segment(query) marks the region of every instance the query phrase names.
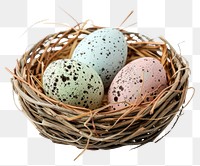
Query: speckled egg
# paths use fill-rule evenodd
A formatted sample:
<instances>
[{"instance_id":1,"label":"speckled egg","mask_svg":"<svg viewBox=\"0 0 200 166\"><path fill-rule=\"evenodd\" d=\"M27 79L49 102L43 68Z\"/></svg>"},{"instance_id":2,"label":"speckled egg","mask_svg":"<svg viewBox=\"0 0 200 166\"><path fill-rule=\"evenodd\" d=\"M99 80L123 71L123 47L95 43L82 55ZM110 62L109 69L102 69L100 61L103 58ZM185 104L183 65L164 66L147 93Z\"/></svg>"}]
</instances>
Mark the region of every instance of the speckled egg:
<instances>
[{"instance_id":1,"label":"speckled egg","mask_svg":"<svg viewBox=\"0 0 200 166\"><path fill-rule=\"evenodd\" d=\"M77 61L69 59L63 59L55 61L48 65L43 75L42 82L43 80L43 87L45 94L52 98L60 101L67 104L93 109L100 106L104 94L104 90L103 83L100 77L96 71L90 67L89 66Z\"/></svg>"},{"instance_id":2,"label":"speckled egg","mask_svg":"<svg viewBox=\"0 0 200 166\"><path fill-rule=\"evenodd\" d=\"M97 30L85 37L78 45L75 49L72 56L72 59L81 61L82 62L94 68L100 76L102 79L105 88L109 87L110 84L117 73L125 64L127 56L127 44L123 34L118 30L114 28L104 28Z\"/></svg>"},{"instance_id":3,"label":"speckled egg","mask_svg":"<svg viewBox=\"0 0 200 166\"><path fill-rule=\"evenodd\" d=\"M151 101L156 98L156 97L163 89L167 87L167 79L165 70L163 66L160 62L160 61L154 58L148 57L144 57L146 58L140 58L133 61L129 63L121 69L113 80L109 89L108 94L108 102L110 103L117 103L111 106L115 110L123 108L128 105L125 103L118 103L115 102L121 102L126 101L129 103L134 104L138 104L142 102L147 102Z\"/></svg>"}]
</instances>

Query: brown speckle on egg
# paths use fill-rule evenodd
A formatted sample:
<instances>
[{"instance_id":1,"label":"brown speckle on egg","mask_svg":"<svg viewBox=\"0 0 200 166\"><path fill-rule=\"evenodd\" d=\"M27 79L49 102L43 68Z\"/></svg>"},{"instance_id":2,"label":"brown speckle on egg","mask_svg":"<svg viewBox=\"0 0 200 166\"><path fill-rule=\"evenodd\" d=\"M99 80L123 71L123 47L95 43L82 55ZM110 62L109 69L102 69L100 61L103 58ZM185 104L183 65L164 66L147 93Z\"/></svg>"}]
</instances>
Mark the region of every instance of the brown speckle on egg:
<instances>
[{"instance_id":1,"label":"brown speckle on egg","mask_svg":"<svg viewBox=\"0 0 200 166\"><path fill-rule=\"evenodd\" d=\"M118 97L114 97L114 101L117 102L118 101Z\"/></svg>"},{"instance_id":2,"label":"brown speckle on egg","mask_svg":"<svg viewBox=\"0 0 200 166\"><path fill-rule=\"evenodd\" d=\"M120 96L120 92L118 90L117 92L118 98Z\"/></svg>"},{"instance_id":3,"label":"brown speckle on egg","mask_svg":"<svg viewBox=\"0 0 200 166\"><path fill-rule=\"evenodd\" d=\"M123 86L119 86L119 88L122 92L124 90Z\"/></svg>"},{"instance_id":4,"label":"brown speckle on egg","mask_svg":"<svg viewBox=\"0 0 200 166\"><path fill-rule=\"evenodd\" d=\"M73 77L73 79L75 82L78 78L79 77Z\"/></svg>"}]
</instances>

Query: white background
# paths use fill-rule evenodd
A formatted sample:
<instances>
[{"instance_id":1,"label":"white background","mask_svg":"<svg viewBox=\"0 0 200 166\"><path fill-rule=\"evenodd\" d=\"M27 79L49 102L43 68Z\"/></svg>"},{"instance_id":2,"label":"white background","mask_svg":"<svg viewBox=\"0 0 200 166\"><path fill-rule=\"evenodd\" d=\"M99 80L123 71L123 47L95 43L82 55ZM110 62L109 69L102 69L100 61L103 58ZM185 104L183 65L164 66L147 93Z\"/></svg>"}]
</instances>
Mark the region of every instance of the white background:
<instances>
[{"instance_id":1,"label":"white background","mask_svg":"<svg viewBox=\"0 0 200 166\"><path fill-rule=\"evenodd\" d=\"M0 0L0 70L0 165L142 165L200 165L199 155L200 153L200 107L198 103L200 86L199 67L200 57L198 47L194 47L200 39L198 41L198 32L200 28L200 22L199 18L200 12L200 0L189 1L171 0L167 1L163 0L140 0L136 1L132 0L78 0L72 1L68 0L64 1L46 0L7 0ZM14 68L17 59L29 48L47 34L66 29L66 27L48 23L61 23L72 26L76 24L62 9L68 12L76 18L78 22L90 19L97 25L104 26L119 26L126 16L134 9L134 13L124 25L126 27L136 22L136 25L126 29L137 32L145 33L154 38L161 36L165 36L179 53L178 45L180 42L181 54L189 60L192 73L190 80L190 86L196 87L196 93L194 99L185 109L184 114L172 132L165 138L156 144L150 143L138 149L130 151L131 146L124 147L108 151L88 151L76 161L72 161L81 151L74 147L54 144L50 141L40 136L38 132L22 113L16 107L13 100L12 86L9 81L10 75L3 67ZM192 91L188 92L187 100L191 97ZM23 11L22 15L18 14Z\"/></svg>"}]
</instances>

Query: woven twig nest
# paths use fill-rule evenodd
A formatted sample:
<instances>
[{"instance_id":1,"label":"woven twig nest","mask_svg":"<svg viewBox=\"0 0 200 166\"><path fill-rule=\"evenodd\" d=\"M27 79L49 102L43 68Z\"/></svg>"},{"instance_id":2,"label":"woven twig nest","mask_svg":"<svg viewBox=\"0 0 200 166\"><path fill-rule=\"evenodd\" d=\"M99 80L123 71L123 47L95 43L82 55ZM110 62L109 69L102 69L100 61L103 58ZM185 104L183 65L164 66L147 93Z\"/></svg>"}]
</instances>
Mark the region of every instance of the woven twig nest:
<instances>
[{"instance_id":1,"label":"woven twig nest","mask_svg":"<svg viewBox=\"0 0 200 166\"><path fill-rule=\"evenodd\" d=\"M24 54L18 62L14 71L12 81L14 90L18 96L23 111L39 131L41 135L51 140L56 143L72 145L82 149L111 149L127 145L135 145L140 146L155 140L158 136L169 124L172 120L178 118L177 114L181 112L185 101L188 85L188 79L190 71L187 61L181 55L177 54L173 48L165 39L161 38L157 42L141 34L119 29L124 35L128 44L128 56L127 63L135 59L142 57L153 57L161 61L167 73L168 82L169 86L165 89L152 101L136 106L130 104L122 110L110 110L107 101L107 91L105 94L102 107L94 110L68 105L50 98L45 95L42 87L41 78L44 71L48 64L55 60L65 58L70 58L74 49L84 36L102 27L93 26L89 28L83 28L84 23L79 25L66 31L53 34L47 36L32 47L29 51Z\"/></svg>"}]
</instances>

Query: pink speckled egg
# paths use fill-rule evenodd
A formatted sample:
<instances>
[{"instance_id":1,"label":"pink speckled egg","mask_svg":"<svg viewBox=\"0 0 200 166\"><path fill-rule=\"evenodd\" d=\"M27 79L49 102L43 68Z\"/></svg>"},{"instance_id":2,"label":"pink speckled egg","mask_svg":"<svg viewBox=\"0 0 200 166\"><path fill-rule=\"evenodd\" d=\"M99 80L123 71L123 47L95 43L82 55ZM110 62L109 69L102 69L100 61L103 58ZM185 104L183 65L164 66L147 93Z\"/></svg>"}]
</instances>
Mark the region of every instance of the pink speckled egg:
<instances>
[{"instance_id":1,"label":"pink speckled egg","mask_svg":"<svg viewBox=\"0 0 200 166\"><path fill-rule=\"evenodd\" d=\"M160 61L154 58L148 57L144 57L146 58L140 58L133 61L129 63L120 70L115 77L112 82L109 89L108 94L108 102L110 103L114 103L111 108L115 110L123 108L128 105L126 104L129 103L134 104L138 104L142 102L148 102L153 100L163 89L167 87L167 79L165 70L163 66ZM126 101L126 103L117 103L119 102L123 102Z\"/></svg>"}]
</instances>

